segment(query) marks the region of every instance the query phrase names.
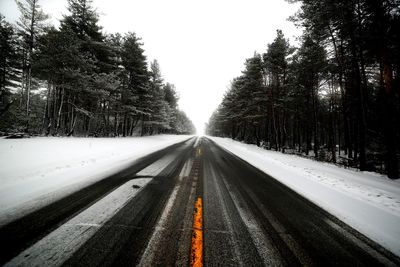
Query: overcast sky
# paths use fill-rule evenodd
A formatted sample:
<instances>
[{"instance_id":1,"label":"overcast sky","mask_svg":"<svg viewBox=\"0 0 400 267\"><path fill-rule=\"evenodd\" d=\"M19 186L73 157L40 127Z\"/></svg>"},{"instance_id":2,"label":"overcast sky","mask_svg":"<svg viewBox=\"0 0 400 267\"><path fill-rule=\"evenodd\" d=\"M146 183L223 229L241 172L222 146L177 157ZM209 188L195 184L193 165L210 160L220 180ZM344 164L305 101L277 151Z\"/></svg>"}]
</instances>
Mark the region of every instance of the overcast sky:
<instances>
[{"instance_id":1,"label":"overcast sky","mask_svg":"<svg viewBox=\"0 0 400 267\"><path fill-rule=\"evenodd\" d=\"M284 0L94 0L93 5L100 14L100 23L106 33L121 32L119 33L134 32L143 40L145 52L149 61L155 59L159 61L164 80L174 84L180 96L179 107L184 110L196 126L200 133L203 129L204 125L221 101L223 95L233 78L240 75L244 67L245 59L251 57L255 51L264 53L268 43L272 42L276 34L276 29L282 29L285 35L293 42L300 32L287 18L295 13L300 6L296 4L289 4ZM57 20L67 13L67 0L39 0L44 11L52 16L53 23L57 25ZM14 21L20 16L14 0L0 0L0 11L8 21Z\"/></svg>"}]
</instances>

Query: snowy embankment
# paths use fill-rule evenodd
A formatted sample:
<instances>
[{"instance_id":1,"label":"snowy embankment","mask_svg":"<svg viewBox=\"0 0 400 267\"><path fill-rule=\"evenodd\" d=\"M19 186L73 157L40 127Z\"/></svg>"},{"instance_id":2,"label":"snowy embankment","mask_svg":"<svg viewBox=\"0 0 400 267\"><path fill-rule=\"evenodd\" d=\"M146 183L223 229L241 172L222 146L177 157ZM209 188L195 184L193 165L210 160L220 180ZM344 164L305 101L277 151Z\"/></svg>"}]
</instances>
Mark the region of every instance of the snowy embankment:
<instances>
[{"instance_id":1,"label":"snowy embankment","mask_svg":"<svg viewBox=\"0 0 400 267\"><path fill-rule=\"evenodd\" d=\"M134 161L149 154L190 138L190 136L166 135L125 138L47 138L11 139L0 139L0 226L36 209L43 206L125 168Z\"/></svg>"},{"instance_id":2,"label":"snowy embankment","mask_svg":"<svg viewBox=\"0 0 400 267\"><path fill-rule=\"evenodd\" d=\"M400 256L400 181L393 181L382 175L368 172L362 172L346 169L327 163L323 163L303 158L293 155L289 155L278 152L265 150L254 145L245 144L228 138L207 137L227 150L286 185L362 233L394 253Z\"/></svg>"}]
</instances>

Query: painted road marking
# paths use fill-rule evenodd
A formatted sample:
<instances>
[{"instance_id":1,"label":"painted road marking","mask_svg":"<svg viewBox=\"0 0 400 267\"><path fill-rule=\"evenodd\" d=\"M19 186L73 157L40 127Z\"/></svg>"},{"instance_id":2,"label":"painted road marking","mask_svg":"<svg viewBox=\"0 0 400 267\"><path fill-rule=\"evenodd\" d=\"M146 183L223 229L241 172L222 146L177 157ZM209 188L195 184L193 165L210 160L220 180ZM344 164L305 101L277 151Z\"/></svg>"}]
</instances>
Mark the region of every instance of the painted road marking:
<instances>
[{"instance_id":1,"label":"painted road marking","mask_svg":"<svg viewBox=\"0 0 400 267\"><path fill-rule=\"evenodd\" d=\"M85 210L75 216L24 251L4 265L7 266L60 266L68 259L96 233L100 227L104 225L109 220L144 188L151 180L150 178L132 179L122 185L95 203ZM139 188L133 187L134 185L139 186Z\"/></svg>"},{"instance_id":2,"label":"painted road marking","mask_svg":"<svg viewBox=\"0 0 400 267\"><path fill-rule=\"evenodd\" d=\"M193 222L192 242L191 245L191 257L190 266L193 266L198 267L203 266L203 241L202 218L202 201L201 197L198 197L195 204Z\"/></svg>"},{"instance_id":3,"label":"painted road marking","mask_svg":"<svg viewBox=\"0 0 400 267\"><path fill-rule=\"evenodd\" d=\"M190 159L185 162L185 163L179 175L178 180L170 196L160 217L155 227L152 235L142 256L138 266L151 266L156 256L158 245L161 241L162 236L162 232L166 229L168 217L174 205L177 195L182 183L182 179L189 176L190 170L192 169L193 161Z\"/></svg>"}]
</instances>

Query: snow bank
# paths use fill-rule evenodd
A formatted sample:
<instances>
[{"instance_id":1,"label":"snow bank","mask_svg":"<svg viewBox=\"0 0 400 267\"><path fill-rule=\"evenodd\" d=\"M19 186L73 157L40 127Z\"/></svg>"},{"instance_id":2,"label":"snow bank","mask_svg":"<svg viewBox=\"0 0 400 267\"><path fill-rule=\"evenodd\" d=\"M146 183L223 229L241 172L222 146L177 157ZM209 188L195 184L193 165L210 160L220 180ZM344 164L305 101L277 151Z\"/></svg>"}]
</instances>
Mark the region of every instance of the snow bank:
<instances>
[{"instance_id":1,"label":"snow bank","mask_svg":"<svg viewBox=\"0 0 400 267\"><path fill-rule=\"evenodd\" d=\"M400 256L400 181L393 181L382 175L368 172L361 172L342 168L332 164L319 162L292 155L283 154L279 152L265 150L254 145L246 144L227 138L208 137L227 150L264 172L268 174L321 207L370 238L396 254Z\"/></svg>"},{"instance_id":2,"label":"snow bank","mask_svg":"<svg viewBox=\"0 0 400 267\"><path fill-rule=\"evenodd\" d=\"M122 138L48 138L43 137L26 139L0 139L0 226L31 211L49 203L116 172L121 170L137 159L176 143L186 140L191 136L164 135L157 136Z\"/></svg>"}]
</instances>

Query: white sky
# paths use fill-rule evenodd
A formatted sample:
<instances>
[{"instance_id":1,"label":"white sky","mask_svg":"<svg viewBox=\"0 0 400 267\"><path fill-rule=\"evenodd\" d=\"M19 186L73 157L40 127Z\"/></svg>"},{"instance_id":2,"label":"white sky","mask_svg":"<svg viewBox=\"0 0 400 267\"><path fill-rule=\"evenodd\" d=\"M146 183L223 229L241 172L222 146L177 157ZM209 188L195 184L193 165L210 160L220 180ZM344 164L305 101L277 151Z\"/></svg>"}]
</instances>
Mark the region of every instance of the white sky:
<instances>
[{"instance_id":1,"label":"white sky","mask_svg":"<svg viewBox=\"0 0 400 267\"><path fill-rule=\"evenodd\" d=\"M199 133L203 132L204 125L221 101L223 95L233 78L240 75L244 67L245 59L251 57L255 51L264 53L268 43L272 42L276 34L276 29L282 29L286 37L290 38L293 44L294 37L300 35L300 30L286 19L298 10L299 4L289 4L284 0L106 0L94 0L93 4L100 14L100 22L105 32L112 33L116 32L125 33L129 31L135 32L143 40L145 52L149 60L158 59L164 80L174 84L180 96L179 107L186 112L195 125ZM52 16L54 23L66 13L67 0L39 0L44 11ZM8 21L14 21L20 16L14 0L0 0L0 11Z\"/></svg>"}]
</instances>

